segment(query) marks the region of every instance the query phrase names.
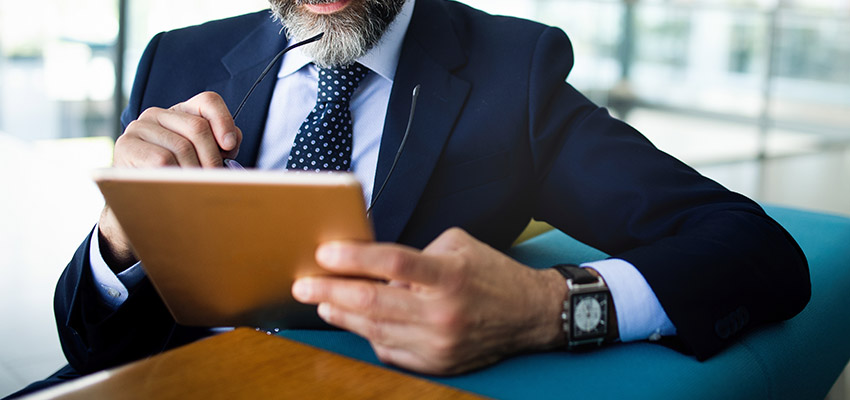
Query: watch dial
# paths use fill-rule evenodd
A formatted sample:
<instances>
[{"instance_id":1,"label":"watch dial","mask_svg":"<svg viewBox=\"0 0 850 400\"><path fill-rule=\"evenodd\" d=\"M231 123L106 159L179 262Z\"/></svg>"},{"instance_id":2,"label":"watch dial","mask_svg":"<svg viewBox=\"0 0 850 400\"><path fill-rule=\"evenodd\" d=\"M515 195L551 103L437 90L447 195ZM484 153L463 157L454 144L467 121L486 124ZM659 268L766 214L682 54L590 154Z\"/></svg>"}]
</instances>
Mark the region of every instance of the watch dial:
<instances>
[{"instance_id":1,"label":"watch dial","mask_svg":"<svg viewBox=\"0 0 850 400\"><path fill-rule=\"evenodd\" d=\"M577 304L574 311L575 326L580 330L586 332L591 332L595 330L599 324L602 316L602 308L597 299L593 297L584 297Z\"/></svg>"}]
</instances>

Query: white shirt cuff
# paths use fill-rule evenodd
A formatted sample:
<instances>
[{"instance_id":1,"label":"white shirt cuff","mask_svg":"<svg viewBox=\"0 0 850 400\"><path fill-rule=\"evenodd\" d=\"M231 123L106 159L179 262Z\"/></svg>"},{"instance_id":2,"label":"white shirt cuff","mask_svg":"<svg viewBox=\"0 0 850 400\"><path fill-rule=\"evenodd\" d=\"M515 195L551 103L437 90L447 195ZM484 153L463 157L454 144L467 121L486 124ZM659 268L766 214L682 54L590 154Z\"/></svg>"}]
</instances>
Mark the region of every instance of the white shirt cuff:
<instances>
[{"instance_id":1,"label":"white shirt cuff","mask_svg":"<svg viewBox=\"0 0 850 400\"><path fill-rule=\"evenodd\" d=\"M106 304L113 310L115 310L122 305L129 295L128 287L131 288L137 284L145 277L145 273L140 262L138 262L129 268L116 275L107 264L100 251L99 240L99 226L95 226L90 244L89 253L89 260L95 286L102 300Z\"/></svg>"},{"instance_id":2,"label":"white shirt cuff","mask_svg":"<svg viewBox=\"0 0 850 400\"><path fill-rule=\"evenodd\" d=\"M624 342L642 340L657 340L664 336L676 335L676 329L666 314L653 291L645 279L633 265L623 259L608 259L584 264L580 266L593 268L603 277L612 295L616 311L620 340Z\"/></svg>"}]
</instances>

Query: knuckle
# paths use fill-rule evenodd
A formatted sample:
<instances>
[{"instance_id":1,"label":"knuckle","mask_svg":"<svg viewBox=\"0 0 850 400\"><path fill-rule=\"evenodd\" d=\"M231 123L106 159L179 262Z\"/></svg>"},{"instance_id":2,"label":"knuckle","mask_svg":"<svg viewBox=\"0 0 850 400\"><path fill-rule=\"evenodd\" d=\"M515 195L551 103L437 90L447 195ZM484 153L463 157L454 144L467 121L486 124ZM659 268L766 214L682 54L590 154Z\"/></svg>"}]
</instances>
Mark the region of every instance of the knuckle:
<instances>
[{"instance_id":1,"label":"knuckle","mask_svg":"<svg viewBox=\"0 0 850 400\"><path fill-rule=\"evenodd\" d=\"M368 319L365 328L365 333L367 337L371 341L375 342L380 343L384 342L386 338L385 331L383 328L383 324L378 321L372 319Z\"/></svg>"},{"instance_id":2,"label":"knuckle","mask_svg":"<svg viewBox=\"0 0 850 400\"><path fill-rule=\"evenodd\" d=\"M145 164L156 167L162 167L177 164L173 156L170 152L166 150L161 148L157 148L147 152L144 158L145 160Z\"/></svg>"},{"instance_id":3,"label":"knuckle","mask_svg":"<svg viewBox=\"0 0 850 400\"><path fill-rule=\"evenodd\" d=\"M392 352L385 347L380 345L375 344L373 343L373 349L378 359L382 362L388 364L392 364L393 362Z\"/></svg>"},{"instance_id":4,"label":"knuckle","mask_svg":"<svg viewBox=\"0 0 850 400\"><path fill-rule=\"evenodd\" d=\"M163 109L156 107L152 107L145 109L139 116L137 120L137 121L140 120L155 119L158 113L159 114L162 110Z\"/></svg>"},{"instance_id":5,"label":"knuckle","mask_svg":"<svg viewBox=\"0 0 850 400\"><path fill-rule=\"evenodd\" d=\"M472 259L459 252L455 252L452 257L447 260L441 272L442 278L441 280L444 285L444 289L456 294L460 291L464 290L471 282L471 273Z\"/></svg>"},{"instance_id":6,"label":"knuckle","mask_svg":"<svg viewBox=\"0 0 850 400\"><path fill-rule=\"evenodd\" d=\"M430 317L431 323L441 332L443 336L454 337L465 331L470 324L465 315L452 307L444 307L433 311Z\"/></svg>"},{"instance_id":7,"label":"knuckle","mask_svg":"<svg viewBox=\"0 0 850 400\"><path fill-rule=\"evenodd\" d=\"M221 100L221 96L215 92L211 91L200 92L196 97L196 99L203 103L213 103Z\"/></svg>"},{"instance_id":8,"label":"knuckle","mask_svg":"<svg viewBox=\"0 0 850 400\"><path fill-rule=\"evenodd\" d=\"M400 251L396 251L391 253L387 255L387 271L388 275L396 277L401 276L407 276L406 272L407 272L410 267L411 261L410 257L405 253Z\"/></svg>"},{"instance_id":9,"label":"knuckle","mask_svg":"<svg viewBox=\"0 0 850 400\"><path fill-rule=\"evenodd\" d=\"M140 123L138 119L132 121L125 127L124 132L122 135L120 135L116 141L116 144L123 138L127 136L127 134L130 134L139 128Z\"/></svg>"},{"instance_id":10,"label":"knuckle","mask_svg":"<svg viewBox=\"0 0 850 400\"><path fill-rule=\"evenodd\" d=\"M365 285L362 289L358 291L355 307L361 310L368 311L374 310L377 305L378 301L378 295L377 290L374 286L370 285Z\"/></svg>"},{"instance_id":11,"label":"knuckle","mask_svg":"<svg viewBox=\"0 0 850 400\"><path fill-rule=\"evenodd\" d=\"M451 244L463 243L469 238L469 234L464 230L458 227L452 227L444 231L440 236L441 240Z\"/></svg>"},{"instance_id":12,"label":"knuckle","mask_svg":"<svg viewBox=\"0 0 850 400\"><path fill-rule=\"evenodd\" d=\"M116 146L120 143L126 143L129 139L129 138L142 136L145 130L150 128L150 121L141 118L130 122L126 127L123 133L118 138L116 141Z\"/></svg>"},{"instance_id":13,"label":"knuckle","mask_svg":"<svg viewBox=\"0 0 850 400\"><path fill-rule=\"evenodd\" d=\"M173 145L174 147L174 153L181 157L191 157L195 151L194 147L190 141L186 139L181 137L177 137Z\"/></svg>"},{"instance_id":14,"label":"knuckle","mask_svg":"<svg viewBox=\"0 0 850 400\"><path fill-rule=\"evenodd\" d=\"M205 119L201 117L193 116L189 116L186 121L187 127L186 135L194 138L209 134L211 133L210 123Z\"/></svg>"},{"instance_id":15,"label":"knuckle","mask_svg":"<svg viewBox=\"0 0 850 400\"><path fill-rule=\"evenodd\" d=\"M450 238L455 239L459 239L463 238L466 234L466 232L462 229L458 227L450 227L446 232L446 233Z\"/></svg>"},{"instance_id":16,"label":"knuckle","mask_svg":"<svg viewBox=\"0 0 850 400\"><path fill-rule=\"evenodd\" d=\"M192 99L193 107L194 108L198 109L199 113L203 110L209 111L212 110L216 110L220 108L220 106L224 104L223 98L218 94L214 92L210 91L199 93L199 94Z\"/></svg>"},{"instance_id":17,"label":"knuckle","mask_svg":"<svg viewBox=\"0 0 850 400\"><path fill-rule=\"evenodd\" d=\"M114 147L116 148L123 147L129 144L127 142L129 139L129 135L126 134L126 133L121 135L116 139ZM138 125L136 121L134 121L129 124L125 130L125 132L126 132L131 129L134 125Z\"/></svg>"}]
</instances>

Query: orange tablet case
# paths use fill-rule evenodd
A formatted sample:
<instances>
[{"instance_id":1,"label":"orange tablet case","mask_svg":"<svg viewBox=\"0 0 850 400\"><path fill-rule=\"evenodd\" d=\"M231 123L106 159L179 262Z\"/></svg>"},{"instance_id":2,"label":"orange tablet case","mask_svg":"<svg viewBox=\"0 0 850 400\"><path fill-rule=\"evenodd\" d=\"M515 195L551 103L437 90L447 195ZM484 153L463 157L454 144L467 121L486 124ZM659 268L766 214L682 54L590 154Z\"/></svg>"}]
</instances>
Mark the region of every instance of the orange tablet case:
<instances>
[{"instance_id":1,"label":"orange tablet case","mask_svg":"<svg viewBox=\"0 0 850 400\"><path fill-rule=\"evenodd\" d=\"M315 308L298 304L291 296L291 284L297 277L325 273L314 262L315 250L321 242L336 240L373 241L372 227L365 215L365 203L359 182L349 173L310 173L185 169L97 169L94 179L127 235L145 270L177 322L192 326L252 326L267 329L297 327L314 327L322 324L315 314Z\"/></svg>"}]
</instances>

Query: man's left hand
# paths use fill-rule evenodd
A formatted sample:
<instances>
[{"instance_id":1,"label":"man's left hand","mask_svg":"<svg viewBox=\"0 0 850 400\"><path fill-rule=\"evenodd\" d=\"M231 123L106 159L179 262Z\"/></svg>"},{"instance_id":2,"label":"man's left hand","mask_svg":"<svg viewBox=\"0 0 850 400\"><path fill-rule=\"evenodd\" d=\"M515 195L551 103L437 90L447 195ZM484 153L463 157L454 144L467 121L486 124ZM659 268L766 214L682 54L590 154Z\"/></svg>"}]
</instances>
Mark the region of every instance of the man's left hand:
<instances>
[{"instance_id":1,"label":"man's left hand","mask_svg":"<svg viewBox=\"0 0 850 400\"><path fill-rule=\"evenodd\" d=\"M454 228L445 232L422 251L395 244L332 242L320 246L316 254L317 262L335 276L300 278L293 286L293 296L301 302L318 305L318 314L328 323L361 335L369 341L381 361L419 372L441 375L459 373L493 363L507 355L521 351L545 349L564 343L558 314L567 288L559 273L553 270L535 270L522 265L474 238L462 230Z\"/></svg>"}]
</instances>

